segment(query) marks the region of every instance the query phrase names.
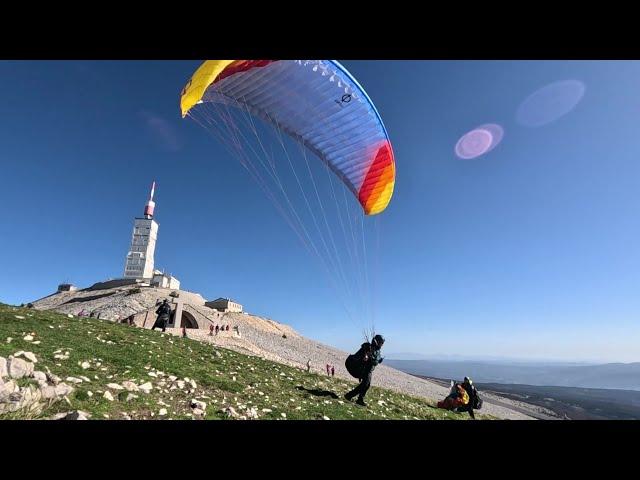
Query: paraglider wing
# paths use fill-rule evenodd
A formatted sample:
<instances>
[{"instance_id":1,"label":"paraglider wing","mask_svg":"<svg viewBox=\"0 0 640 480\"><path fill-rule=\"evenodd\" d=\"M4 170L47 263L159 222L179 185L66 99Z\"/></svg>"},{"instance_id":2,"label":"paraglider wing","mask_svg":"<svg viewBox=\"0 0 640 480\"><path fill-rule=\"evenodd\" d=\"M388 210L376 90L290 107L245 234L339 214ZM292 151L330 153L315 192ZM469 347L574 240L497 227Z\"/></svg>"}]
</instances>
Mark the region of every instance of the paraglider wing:
<instances>
[{"instance_id":1,"label":"paraglider wing","mask_svg":"<svg viewBox=\"0 0 640 480\"><path fill-rule=\"evenodd\" d=\"M203 63L182 91L181 110L184 118L197 103L212 102L241 107L290 135L319 157L341 180L355 196L367 215L379 214L386 208L392 196L395 182L395 166L393 150L383 123L374 105L364 90L345 68L336 61L326 60L211 60Z\"/></svg>"}]
</instances>

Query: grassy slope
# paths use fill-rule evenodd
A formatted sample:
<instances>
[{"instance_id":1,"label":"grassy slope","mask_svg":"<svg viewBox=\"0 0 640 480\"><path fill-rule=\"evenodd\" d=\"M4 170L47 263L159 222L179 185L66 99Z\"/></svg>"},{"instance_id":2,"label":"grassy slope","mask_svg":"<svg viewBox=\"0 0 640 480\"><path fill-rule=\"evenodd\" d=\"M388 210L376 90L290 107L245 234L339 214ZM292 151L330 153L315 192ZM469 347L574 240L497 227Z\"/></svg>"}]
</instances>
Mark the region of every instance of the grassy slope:
<instances>
[{"instance_id":1,"label":"grassy slope","mask_svg":"<svg viewBox=\"0 0 640 480\"><path fill-rule=\"evenodd\" d=\"M221 409L230 405L242 414L242 406L257 407L261 419L281 419L284 412L287 419L316 419L326 416L332 419L468 419L468 414L458 414L434 408L432 404L424 400L373 387L367 395L367 409L346 401L341 396L354 386L340 379L325 377L254 357L219 348L216 355L212 346L195 341L101 320L70 317L61 314L0 305L0 356L6 357L20 350L31 351L37 356L36 370L45 370L45 366L64 380L68 376L86 376L92 381L75 385L75 391L68 396L72 406L62 401L45 409L40 417L48 417L58 412L76 409L89 412L93 419L120 419L124 412L133 419L191 419L190 399L195 398L207 402L206 419L227 418ZM149 394L137 392L139 398L125 402L126 391L118 396L118 391L110 390L116 400L110 402L102 396L107 383L120 383L129 379L139 384L150 381L155 387ZM180 378L187 377L197 382L197 389L193 394L177 389L164 392L155 386L162 379L148 376L155 369ZM65 360L54 359L54 350L69 351L69 358ZM42 341L38 346L22 339L26 334L34 334L34 341ZM83 369L79 364L84 361L90 362L91 368ZM157 415L162 407L167 409L167 416ZM340 398L335 398L319 392L333 392ZM6 342L7 337L13 337L11 343ZM87 391L94 392L90 398Z\"/></svg>"}]
</instances>

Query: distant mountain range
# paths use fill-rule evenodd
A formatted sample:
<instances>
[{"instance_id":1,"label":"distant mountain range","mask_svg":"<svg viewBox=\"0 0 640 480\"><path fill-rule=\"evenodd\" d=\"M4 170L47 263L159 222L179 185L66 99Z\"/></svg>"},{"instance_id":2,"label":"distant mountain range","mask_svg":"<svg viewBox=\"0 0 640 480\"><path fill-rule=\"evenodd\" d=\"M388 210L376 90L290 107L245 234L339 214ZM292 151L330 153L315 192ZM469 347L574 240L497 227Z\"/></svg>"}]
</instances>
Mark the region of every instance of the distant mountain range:
<instances>
[{"instance_id":1,"label":"distant mountain range","mask_svg":"<svg viewBox=\"0 0 640 480\"><path fill-rule=\"evenodd\" d=\"M634 390L640 391L640 363L613 363L593 365L546 362L517 362L483 361L416 359L412 360L391 358L389 354L385 360L386 364L407 373L445 379L461 379L465 376L469 376L477 383L523 384L528 385Z\"/></svg>"},{"instance_id":2,"label":"distant mountain range","mask_svg":"<svg viewBox=\"0 0 640 480\"><path fill-rule=\"evenodd\" d=\"M582 365L597 365L602 363L597 361L573 361L550 359L543 359L535 360L524 358L497 356L468 356L456 354L435 354L427 355L410 352L385 353L385 357L391 360L424 360L440 362L462 362L460 361L510 365L518 364L535 365L553 365L564 366L573 365L577 366Z\"/></svg>"}]
</instances>

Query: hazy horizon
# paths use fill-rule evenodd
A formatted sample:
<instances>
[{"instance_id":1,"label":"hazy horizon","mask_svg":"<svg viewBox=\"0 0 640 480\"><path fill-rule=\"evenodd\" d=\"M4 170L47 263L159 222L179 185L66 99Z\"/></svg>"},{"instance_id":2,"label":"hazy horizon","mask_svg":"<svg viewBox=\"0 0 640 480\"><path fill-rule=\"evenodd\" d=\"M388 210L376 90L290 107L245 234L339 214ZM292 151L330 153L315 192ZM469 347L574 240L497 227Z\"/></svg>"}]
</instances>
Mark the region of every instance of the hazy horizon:
<instances>
[{"instance_id":1,"label":"hazy horizon","mask_svg":"<svg viewBox=\"0 0 640 480\"><path fill-rule=\"evenodd\" d=\"M385 352L384 356L389 359L398 360L422 360L438 362L467 362L488 363L511 364L536 364L581 365L597 365L613 363L620 363L624 364L639 363L638 361L621 361L609 358L600 359L596 358L563 358L539 356L525 357L498 356L486 355L452 355L439 353L427 354L422 354L414 352Z\"/></svg>"}]
</instances>

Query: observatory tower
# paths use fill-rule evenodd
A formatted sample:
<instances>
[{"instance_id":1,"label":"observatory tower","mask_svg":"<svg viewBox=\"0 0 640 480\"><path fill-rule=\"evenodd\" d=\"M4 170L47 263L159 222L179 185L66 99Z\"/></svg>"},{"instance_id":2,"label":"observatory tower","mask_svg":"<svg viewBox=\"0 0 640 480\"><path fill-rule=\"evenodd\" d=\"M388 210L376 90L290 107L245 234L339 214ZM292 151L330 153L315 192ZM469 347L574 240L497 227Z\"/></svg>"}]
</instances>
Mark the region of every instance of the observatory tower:
<instances>
[{"instance_id":1,"label":"observatory tower","mask_svg":"<svg viewBox=\"0 0 640 480\"><path fill-rule=\"evenodd\" d=\"M124 278L128 278L148 281L150 282L154 275L154 254L158 230L158 224L153 218L155 204L153 200L155 188L155 180L151 188L150 197L145 207L143 218L135 218L131 244L126 260Z\"/></svg>"}]
</instances>

